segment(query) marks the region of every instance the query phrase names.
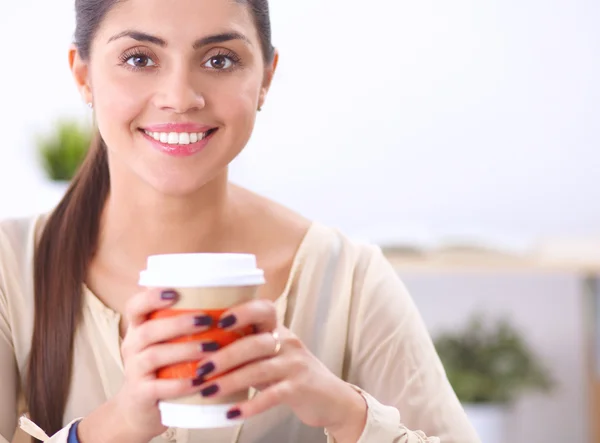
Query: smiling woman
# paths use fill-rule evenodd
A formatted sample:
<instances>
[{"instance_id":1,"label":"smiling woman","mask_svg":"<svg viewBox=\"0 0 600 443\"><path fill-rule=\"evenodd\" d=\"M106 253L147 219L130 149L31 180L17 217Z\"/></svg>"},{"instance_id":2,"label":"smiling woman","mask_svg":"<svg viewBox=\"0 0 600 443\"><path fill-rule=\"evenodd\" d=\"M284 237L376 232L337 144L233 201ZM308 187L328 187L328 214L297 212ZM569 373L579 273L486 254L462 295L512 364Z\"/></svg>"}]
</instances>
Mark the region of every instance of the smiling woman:
<instances>
[{"instance_id":1,"label":"smiling woman","mask_svg":"<svg viewBox=\"0 0 600 443\"><path fill-rule=\"evenodd\" d=\"M264 14L253 14L256 6L241 2L226 1L203 5L190 2L160 2L152 6L142 6L135 0L115 3L98 26L89 45L85 43L94 23L82 18L76 33L76 45L71 52L71 62L76 81L85 100L93 104L99 131L107 148L112 168L121 170L123 174L112 174L112 182L122 178L165 193L178 195L194 192L217 174L224 175L227 166L241 151L251 135L257 110L264 101L276 67L277 56L270 43L262 43L270 34ZM188 157L185 162L179 161L181 156ZM173 161L163 158L168 153Z\"/></svg>"},{"instance_id":2,"label":"smiling woman","mask_svg":"<svg viewBox=\"0 0 600 443\"><path fill-rule=\"evenodd\" d=\"M16 423L17 397L24 397L31 419L57 442L163 441L159 436L178 442L324 442L353 443L420 442L473 443L478 441L446 378L431 341L410 296L377 247L356 244L337 231L310 220L228 181L228 165L246 146L276 70L278 55L272 45L267 0L76 0L77 26L69 64L82 99L94 106L97 133L88 155L63 200L50 214L0 223L0 378L0 443L10 442ZM172 306L181 295L171 288L140 290L137 277L151 255L197 252L253 254L268 283L259 289L259 299L233 307L214 325L209 315L155 318L154 313ZM231 426L224 429L165 429L157 406L161 401L196 395L216 400L253 387L259 392L223 413ZM165 343L177 338L192 336L207 329L253 332L222 348L211 342ZM156 379L158 370L183 362L197 363L198 371L192 378Z\"/></svg>"}]
</instances>

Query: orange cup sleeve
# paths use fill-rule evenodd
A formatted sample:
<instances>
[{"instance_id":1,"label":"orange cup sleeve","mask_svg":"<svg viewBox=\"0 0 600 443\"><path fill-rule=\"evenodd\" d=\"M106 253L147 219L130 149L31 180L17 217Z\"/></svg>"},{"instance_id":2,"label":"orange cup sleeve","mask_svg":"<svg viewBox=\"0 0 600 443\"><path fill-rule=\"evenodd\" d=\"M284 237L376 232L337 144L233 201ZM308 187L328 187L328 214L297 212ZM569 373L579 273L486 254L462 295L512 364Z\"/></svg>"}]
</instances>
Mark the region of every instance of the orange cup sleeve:
<instances>
[{"instance_id":1,"label":"orange cup sleeve","mask_svg":"<svg viewBox=\"0 0 600 443\"><path fill-rule=\"evenodd\" d=\"M225 347L245 336L252 334L254 330L252 326L233 331L220 329L216 326L213 326L210 329L194 334L177 338L166 342L167 343L212 342L218 343L220 348ZM157 371L157 377L160 379L193 379L197 377L198 361L190 361L172 365L162 368ZM150 320L174 317L188 314L209 315L213 320L213 325L218 325L217 322L227 310L184 310L168 309L154 312L150 316Z\"/></svg>"}]
</instances>

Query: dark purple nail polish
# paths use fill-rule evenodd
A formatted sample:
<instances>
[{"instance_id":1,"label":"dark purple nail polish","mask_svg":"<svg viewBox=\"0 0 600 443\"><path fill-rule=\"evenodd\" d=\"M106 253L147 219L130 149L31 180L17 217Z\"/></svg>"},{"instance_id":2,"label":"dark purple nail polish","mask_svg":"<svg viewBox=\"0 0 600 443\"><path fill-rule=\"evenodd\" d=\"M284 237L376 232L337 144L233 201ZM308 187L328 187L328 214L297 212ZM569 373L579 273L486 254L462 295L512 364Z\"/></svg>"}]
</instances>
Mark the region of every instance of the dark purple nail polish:
<instances>
[{"instance_id":1,"label":"dark purple nail polish","mask_svg":"<svg viewBox=\"0 0 600 443\"><path fill-rule=\"evenodd\" d=\"M173 301L177 299L178 298L178 294L176 291L172 290L166 290L161 292L161 299L164 301Z\"/></svg>"},{"instance_id":2,"label":"dark purple nail polish","mask_svg":"<svg viewBox=\"0 0 600 443\"><path fill-rule=\"evenodd\" d=\"M202 343L201 348L203 352L216 352L220 347L219 343L215 342L204 342L206 343Z\"/></svg>"},{"instance_id":3,"label":"dark purple nail polish","mask_svg":"<svg viewBox=\"0 0 600 443\"><path fill-rule=\"evenodd\" d=\"M201 366L197 371L197 377L202 378L209 374L215 370L215 366L213 362L209 362Z\"/></svg>"},{"instance_id":4,"label":"dark purple nail polish","mask_svg":"<svg viewBox=\"0 0 600 443\"><path fill-rule=\"evenodd\" d=\"M214 395L219 391L219 387L216 385L211 385L201 390L200 392L203 397L209 397Z\"/></svg>"},{"instance_id":5,"label":"dark purple nail polish","mask_svg":"<svg viewBox=\"0 0 600 443\"><path fill-rule=\"evenodd\" d=\"M230 315L220 320L218 324L219 328L224 329L229 328L236 324L237 320L235 316L234 315Z\"/></svg>"},{"instance_id":6,"label":"dark purple nail polish","mask_svg":"<svg viewBox=\"0 0 600 443\"><path fill-rule=\"evenodd\" d=\"M197 378L192 380L192 385L193 387L197 387L201 385L205 382L204 377L199 377Z\"/></svg>"},{"instance_id":7,"label":"dark purple nail polish","mask_svg":"<svg viewBox=\"0 0 600 443\"><path fill-rule=\"evenodd\" d=\"M231 420L234 419L235 419L241 416L241 411L238 409L233 409L227 412L227 419Z\"/></svg>"},{"instance_id":8,"label":"dark purple nail polish","mask_svg":"<svg viewBox=\"0 0 600 443\"><path fill-rule=\"evenodd\" d=\"M209 316L198 316L194 318L194 325L198 327L200 327L211 326L213 321L211 317Z\"/></svg>"}]
</instances>

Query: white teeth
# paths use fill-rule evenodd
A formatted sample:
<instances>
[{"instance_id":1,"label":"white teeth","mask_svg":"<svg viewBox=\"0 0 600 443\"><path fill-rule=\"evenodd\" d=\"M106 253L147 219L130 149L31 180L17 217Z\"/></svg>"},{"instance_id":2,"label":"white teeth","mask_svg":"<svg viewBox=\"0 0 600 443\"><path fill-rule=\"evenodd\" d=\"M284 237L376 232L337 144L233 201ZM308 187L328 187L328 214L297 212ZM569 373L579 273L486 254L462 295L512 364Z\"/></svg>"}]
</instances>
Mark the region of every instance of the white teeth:
<instances>
[{"instance_id":1,"label":"white teeth","mask_svg":"<svg viewBox=\"0 0 600 443\"><path fill-rule=\"evenodd\" d=\"M144 131L147 135L162 143L175 145L176 144L183 145L187 145L191 143L195 143L202 140L206 137L207 133L182 133L172 132L168 133L162 132L158 132Z\"/></svg>"},{"instance_id":2,"label":"white teeth","mask_svg":"<svg viewBox=\"0 0 600 443\"><path fill-rule=\"evenodd\" d=\"M184 145L186 145L190 144L190 138L191 140L190 134L186 133L180 133L178 139L179 144Z\"/></svg>"}]
</instances>

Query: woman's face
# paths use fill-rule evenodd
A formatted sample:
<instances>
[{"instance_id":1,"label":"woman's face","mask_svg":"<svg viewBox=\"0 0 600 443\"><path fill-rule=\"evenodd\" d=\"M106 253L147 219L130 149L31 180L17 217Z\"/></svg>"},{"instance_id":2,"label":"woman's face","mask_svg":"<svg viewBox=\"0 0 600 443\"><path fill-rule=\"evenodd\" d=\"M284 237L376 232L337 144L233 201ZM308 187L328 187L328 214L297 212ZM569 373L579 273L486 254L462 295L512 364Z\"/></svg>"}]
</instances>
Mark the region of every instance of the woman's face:
<instances>
[{"instance_id":1,"label":"woman's face","mask_svg":"<svg viewBox=\"0 0 600 443\"><path fill-rule=\"evenodd\" d=\"M105 17L94 38L88 62L81 60L74 49L71 54L73 72L83 94L93 102L98 128L108 148L112 180L135 186L134 181L140 181L162 193L173 195L182 195L194 192L207 182L226 171L226 167L246 145L253 129L257 108L262 105L276 65L266 66L253 16L246 4L230 0L127 0L118 3Z\"/></svg>"}]
</instances>

